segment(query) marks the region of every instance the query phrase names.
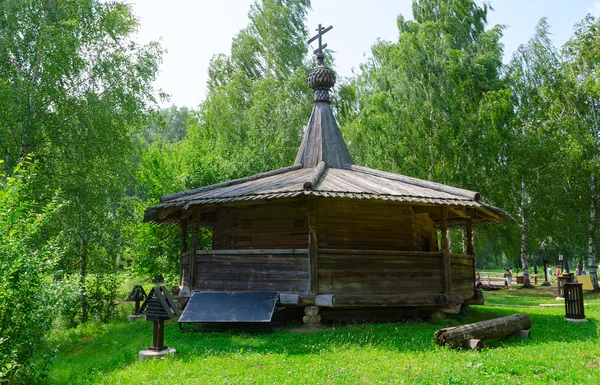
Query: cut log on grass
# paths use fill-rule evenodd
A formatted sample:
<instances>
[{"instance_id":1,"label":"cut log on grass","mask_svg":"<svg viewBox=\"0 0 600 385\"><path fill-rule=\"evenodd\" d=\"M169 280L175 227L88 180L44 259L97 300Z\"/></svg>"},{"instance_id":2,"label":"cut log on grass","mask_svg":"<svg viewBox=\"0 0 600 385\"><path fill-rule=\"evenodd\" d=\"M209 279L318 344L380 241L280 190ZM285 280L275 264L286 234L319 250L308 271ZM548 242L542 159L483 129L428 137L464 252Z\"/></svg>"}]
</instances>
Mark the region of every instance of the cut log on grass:
<instances>
[{"instance_id":1,"label":"cut log on grass","mask_svg":"<svg viewBox=\"0 0 600 385\"><path fill-rule=\"evenodd\" d=\"M531 328L531 318L525 314L516 314L510 316L449 328L441 329L435 332L434 336L438 344L442 346L447 345L453 348L458 348L468 346L467 340L487 340L495 338L511 336L522 330L527 330Z\"/></svg>"},{"instance_id":2,"label":"cut log on grass","mask_svg":"<svg viewBox=\"0 0 600 385\"><path fill-rule=\"evenodd\" d=\"M483 342L479 339L467 339L463 345L463 348L473 350L479 350L483 349Z\"/></svg>"}]
</instances>

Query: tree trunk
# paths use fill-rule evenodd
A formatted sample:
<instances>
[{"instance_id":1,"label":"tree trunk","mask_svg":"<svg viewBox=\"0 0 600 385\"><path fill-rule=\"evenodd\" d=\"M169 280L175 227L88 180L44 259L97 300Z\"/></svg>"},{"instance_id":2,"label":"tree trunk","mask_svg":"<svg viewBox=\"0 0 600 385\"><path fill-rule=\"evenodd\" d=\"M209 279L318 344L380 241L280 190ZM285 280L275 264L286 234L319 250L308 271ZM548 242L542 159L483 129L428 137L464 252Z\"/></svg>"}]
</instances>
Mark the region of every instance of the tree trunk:
<instances>
[{"instance_id":1,"label":"tree trunk","mask_svg":"<svg viewBox=\"0 0 600 385\"><path fill-rule=\"evenodd\" d=\"M80 256L80 279L81 301L81 322L84 323L88 321L89 315L89 309L87 296L86 289L87 261L87 257L85 247L85 240L83 236L79 233L80 243L80 248L79 252Z\"/></svg>"},{"instance_id":2,"label":"tree trunk","mask_svg":"<svg viewBox=\"0 0 600 385\"><path fill-rule=\"evenodd\" d=\"M468 340L484 340L510 336L521 330L526 330L531 328L531 319L529 315L525 314L517 314L509 316L450 328L441 329L433 333L437 343L442 346L447 345L453 348L459 348L465 346Z\"/></svg>"},{"instance_id":3,"label":"tree trunk","mask_svg":"<svg viewBox=\"0 0 600 385\"><path fill-rule=\"evenodd\" d=\"M524 286L529 287L531 286L528 268L527 255L527 239L528 223L526 213L527 199L526 188L526 184L523 178L522 180L522 190L521 211L522 221L521 244L521 260L523 272L524 280Z\"/></svg>"},{"instance_id":4,"label":"tree trunk","mask_svg":"<svg viewBox=\"0 0 600 385\"><path fill-rule=\"evenodd\" d=\"M598 283L597 271L596 248L596 206L595 183L595 177L591 175L590 186L590 213L588 225L589 237L588 241L589 245L589 258L588 262L589 266L590 278L595 291L600 290Z\"/></svg>"}]
</instances>

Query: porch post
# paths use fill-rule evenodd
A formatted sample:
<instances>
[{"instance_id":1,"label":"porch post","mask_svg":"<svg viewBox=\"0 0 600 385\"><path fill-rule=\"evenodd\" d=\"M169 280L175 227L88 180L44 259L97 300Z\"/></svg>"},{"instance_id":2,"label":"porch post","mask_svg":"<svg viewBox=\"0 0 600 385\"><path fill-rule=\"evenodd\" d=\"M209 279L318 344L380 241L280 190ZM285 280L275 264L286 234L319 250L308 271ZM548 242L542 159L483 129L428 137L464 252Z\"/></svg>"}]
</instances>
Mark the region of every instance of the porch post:
<instances>
[{"instance_id":1,"label":"porch post","mask_svg":"<svg viewBox=\"0 0 600 385\"><path fill-rule=\"evenodd\" d=\"M187 251L187 227L188 223L187 219L181 219L180 223L181 233L180 256L180 287L183 288L187 284L184 273L185 254Z\"/></svg>"},{"instance_id":2,"label":"porch post","mask_svg":"<svg viewBox=\"0 0 600 385\"><path fill-rule=\"evenodd\" d=\"M448 210L446 206L441 207L440 227L441 237L442 235L441 244L441 249L442 255L444 294L451 294L451 269L450 256L448 240L448 229L447 222Z\"/></svg>"},{"instance_id":3,"label":"porch post","mask_svg":"<svg viewBox=\"0 0 600 385\"><path fill-rule=\"evenodd\" d=\"M196 269L196 250L198 249L199 241L199 220L198 222L199 217L198 213L194 213L193 217L192 226L192 245L190 251L190 263L189 268L190 286L190 290L194 290L193 289L195 285Z\"/></svg>"},{"instance_id":4,"label":"porch post","mask_svg":"<svg viewBox=\"0 0 600 385\"><path fill-rule=\"evenodd\" d=\"M318 249L317 242L317 224L316 205L313 198L309 198L307 203L309 235L308 236L309 262L310 294L317 294L318 290L318 280L317 273L318 275L317 260Z\"/></svg>"},{"instance_id":5,"label":"porch post","mask_svg":"<svg viewBox=\"0 0 600 385\"><path fill-rule=\"evenodd\" d=\"M473 223L472 218L467 218L465 222L466 234L466 254L472 257L472 262L473 274L475 275L476 270L475 263L475 258L473 238ZM478 290L476 286L475 280L473 280L474 284L474 291Z\"/></svg>"}]
</instances>

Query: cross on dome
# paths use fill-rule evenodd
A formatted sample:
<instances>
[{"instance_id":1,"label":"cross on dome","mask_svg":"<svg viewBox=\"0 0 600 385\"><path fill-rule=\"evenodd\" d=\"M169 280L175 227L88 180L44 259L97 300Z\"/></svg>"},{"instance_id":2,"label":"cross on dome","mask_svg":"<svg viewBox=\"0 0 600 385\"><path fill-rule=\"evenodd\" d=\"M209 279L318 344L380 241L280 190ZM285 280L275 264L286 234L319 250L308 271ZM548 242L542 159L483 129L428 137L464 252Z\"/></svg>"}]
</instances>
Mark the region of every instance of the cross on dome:
<instances>
[{"instance_id":1,"label":"cross on dome","mask_svg":"<svg viewBox=\"0 0 600 385\"><path fill-rule=\"evenodd\" d=\"M316 29L317 33L318 34L309 39L307 43L309 44L314 41L318 39L318 47L313 53L317 55L318 64L323 65L324 56L323 51L323 49L327 47L327 44L322 44L322 35L323 35L334 27L330 26L326 28L325 28L320 24L318 24L318 28Z\"/></svg>"}]
</instances>

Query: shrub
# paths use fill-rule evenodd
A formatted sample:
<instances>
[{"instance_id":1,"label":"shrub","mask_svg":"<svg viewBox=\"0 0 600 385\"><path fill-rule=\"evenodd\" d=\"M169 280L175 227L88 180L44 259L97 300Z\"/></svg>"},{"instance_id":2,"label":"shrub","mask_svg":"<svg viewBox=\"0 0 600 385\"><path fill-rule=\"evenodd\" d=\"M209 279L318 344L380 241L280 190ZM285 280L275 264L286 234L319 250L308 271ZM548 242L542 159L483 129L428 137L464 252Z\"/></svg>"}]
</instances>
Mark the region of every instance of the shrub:
<instances>
[{"instance_id":1,"label":"shrub","mask_svg":"<svg viewBox=\"0 0 600 385\"><path fill-rule=\"evenodd\" d=\"M0 382L22 381L28 383L35 382L37 376L41 375L51 356L49 348L44 338L52 325L59 301L60 284L52 279L52 272L61 252L55 242L46 240L43 233L44 226L58 208L56 201L42 206L31 201L27 195L27 190L31 175L19 164L10 178L0 172L0 288L0 366Z\"/></svg>"}]
</instances>

